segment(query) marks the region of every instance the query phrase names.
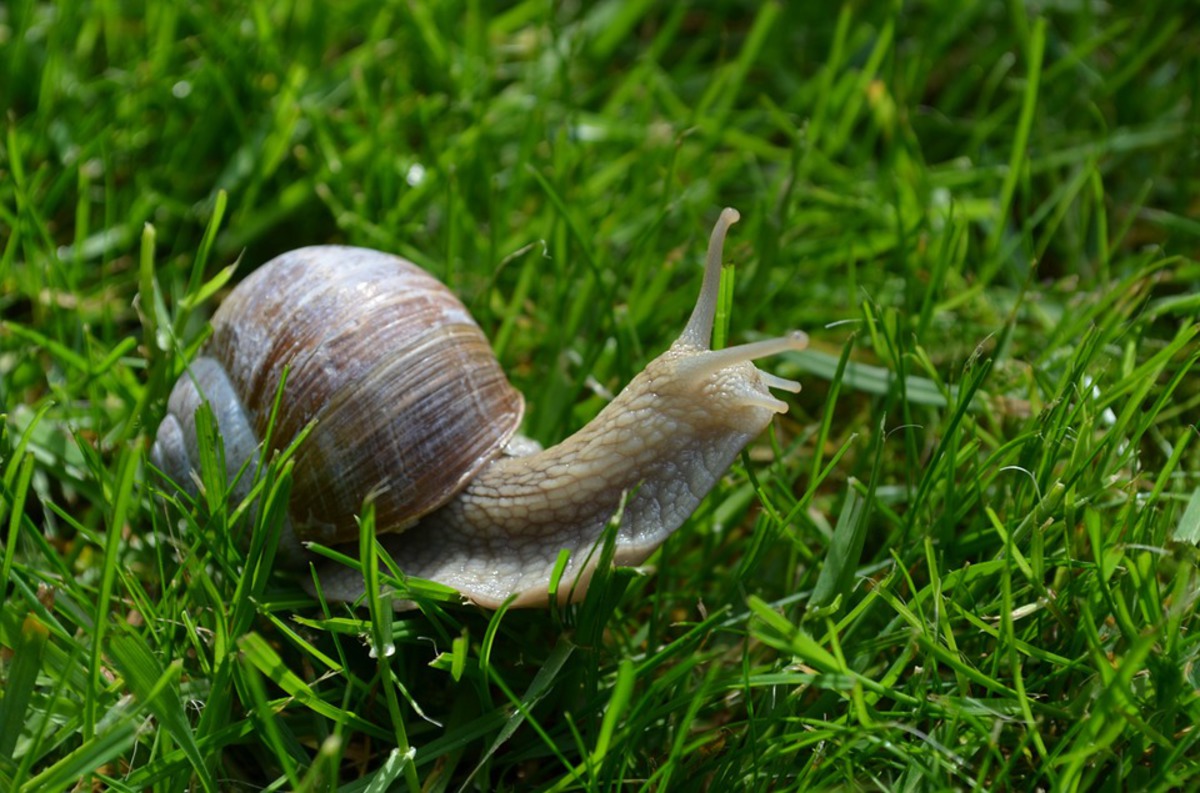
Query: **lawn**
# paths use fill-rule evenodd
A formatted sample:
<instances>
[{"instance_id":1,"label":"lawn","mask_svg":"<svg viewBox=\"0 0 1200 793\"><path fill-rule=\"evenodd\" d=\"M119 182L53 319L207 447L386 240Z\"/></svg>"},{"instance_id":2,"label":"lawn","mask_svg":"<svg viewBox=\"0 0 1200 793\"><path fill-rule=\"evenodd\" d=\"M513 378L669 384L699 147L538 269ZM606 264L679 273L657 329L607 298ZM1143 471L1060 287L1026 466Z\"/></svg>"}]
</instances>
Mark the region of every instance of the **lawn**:
<instances>
[{"instance_id":1,"label":"lawn","mask_svg":"<svg viewBox=\"0 0 1200 793\"><path fill-rule=\"evenodd\" d=\"M0 790L1159 790L1200 788L1200 441L1200 14L1188 0L1130 3L931 0L923 3L376 2L15 2L0 5L0 594ZM602 569L581 604L489 612L437 587L392 582L420 608L394 614L378 596L358 608L317 600L275 562L280 511L292 482L288 453L272 456L246 502L228 494L209 440L200 498L190 499L151 469L149 451L172 385L209 337L209 316L236 283L276 254L308 244L355 244L405 256L435 274L468 306L527 405L523 433L551 445L584 425L684 327L699 289L707 233L725 205L742 213L729 235L718 343L735 344L803 329L811 347L759 362L763 370L804 383L679 530L640 568Z\"/></svg>"}]
</instances>

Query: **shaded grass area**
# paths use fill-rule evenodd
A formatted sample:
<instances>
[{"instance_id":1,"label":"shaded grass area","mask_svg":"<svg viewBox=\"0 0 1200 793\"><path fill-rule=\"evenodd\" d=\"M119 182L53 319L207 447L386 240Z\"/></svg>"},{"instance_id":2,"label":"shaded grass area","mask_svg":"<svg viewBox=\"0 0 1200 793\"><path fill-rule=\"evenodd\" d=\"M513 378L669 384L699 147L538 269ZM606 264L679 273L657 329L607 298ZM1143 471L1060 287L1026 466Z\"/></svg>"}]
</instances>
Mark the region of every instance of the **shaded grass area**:
<instances>
[{"instance_id":1,"label":"shaded grass area","mask_svg":"<svg viewBox=\"0 0 1200 793\"><path fill-rule=\"evenodd\" d=\"M50 790L86 783L117 789L383 789L1188 788L1198 780L1197 543L1200 539L1197 157L1200 27L1188 2L1033 7L999 2L896 4L676 4L416 3L54 4L25 1L0 8L0 92L7 110L0 160L0 527L0 789ZM145 453L171 385L206 337L205 318L230 284L276 253L310 243L345 242L400 253L440 276L470 307L529 406L524 431L549 444L583 424L683 327L699 284L699 261L710 222L725 204L742 210L726 253L736 267L730 340L804 328L814 347L768 366L806 389L645 570L605 574L581 605L544 612L481 613L427 589L418 615L317 607L292 578L273 574L274 532L290 485L283 455L255 489L260 509L230 502L211 462L199 505L150 476Z\"/></svg>"}]
</instances>

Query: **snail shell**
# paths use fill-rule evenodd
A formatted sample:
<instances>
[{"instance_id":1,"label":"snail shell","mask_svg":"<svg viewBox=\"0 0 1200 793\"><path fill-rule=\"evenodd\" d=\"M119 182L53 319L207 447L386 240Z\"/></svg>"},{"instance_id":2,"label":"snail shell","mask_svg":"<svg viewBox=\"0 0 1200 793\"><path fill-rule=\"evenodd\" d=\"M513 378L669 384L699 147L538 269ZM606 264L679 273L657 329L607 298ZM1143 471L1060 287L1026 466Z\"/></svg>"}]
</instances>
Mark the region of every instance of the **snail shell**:
<instances>
[{"instance_id":1,"label":"snail shell","mask_svg":"<svg viewBox=\"0 0 1200 793\"><path fill-rule=\"evenodd\" d=\"M435 278L408 260L372 250L338 246L315 246L284 253L254 272L231 293L212 318L213 336L198 367L209 387L193 388L186 375L171 398L170 416L193 416L198 393L237 393L251 437L221 425L229 459L240 464L267 433L276 394L287 367L287 379L271 429L274 448L286 448L312 421L313 429L295 453L290 511L294 528L303 538L329 545L358 539L356 518L366 497L373 497L378 525L400 531L445 502L505 445L521 423L524 401L504 375L483 332L460 301ZM175 474L196 464L194 441L186 459L159 466ZM212 387L222 371L228 378L228 386ZM167 456L160 442L157 457Z\"/></svg>"}]
</instances>

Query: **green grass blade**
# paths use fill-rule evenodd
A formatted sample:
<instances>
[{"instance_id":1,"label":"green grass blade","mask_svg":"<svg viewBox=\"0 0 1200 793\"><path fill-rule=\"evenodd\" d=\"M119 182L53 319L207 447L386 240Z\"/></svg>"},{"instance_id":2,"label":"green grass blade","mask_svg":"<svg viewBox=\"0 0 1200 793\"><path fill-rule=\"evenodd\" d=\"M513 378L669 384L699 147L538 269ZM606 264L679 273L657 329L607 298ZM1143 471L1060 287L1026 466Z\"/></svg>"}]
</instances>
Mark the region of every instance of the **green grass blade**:
<instances>
[{"instance_id":1,"label":"green grass blade","mask_svg":"<svg viewBox=\"0 0 1200 793\"><path fill-rule=\"evenodd\" d=\"M1173 538L1177 541L1200 545L1200 487L1197 487L1192 493L1173 533Z\"/></svg>"},{"instance_id":2,"label":"green grass blade","mask_svg":"<svg viewBox=\"0 0 1200 793\"><path fill-rule=\"evenodd\" d=\"M860 493L857 480L851 479L847 484L847 493L821 571L809 602L810 608L818 611L833 608L849 596L864 544L868 525L869 503L867 497Z\"/></svg>"},{"instance_id":3,"label":"green grass blade","mask_svg":"<svg viewBox=\"0 0 1200 793\"><path fill-rule=\"evenodd\" d=\"M1003 262L998 257L1001 238L1007 229L1009 214L1018 183L1025 165L1030 134L1036 112L1041 78L1046 35L1046 22L1044 17L1038 17L1031 32L1026 53L1027 65L1021 109L1000 194L998 212L991 231L986 248L996 259L981 272L982 281L989 282Z\"/></svg>"},{"instance_id":4,"label":"green grass blade","mask_svg":"<svg viewBox=\"0 0 1200 793\"><path fill-rule=\"evenodd\" d=\"M28 718L27 712L36 689L36 679L40 670L49 633L46 627L31 613L24 620L17 644L12 649L12 657L5 680L3 697L0 701L0 768L10 767L14 757L13 753L19 738L32 720Z\"/></svg>"},{"instance_id":5,"label":"green grass blade","mask_svg":"<svg viewBox=\"0 0 1200 793\"><path fill-rule=\"evenodd\" d=\"M120 636L114 636L107 644L108 652L117 668L141 705L154 714L158 723L183 750L191 763L192 771L205 791L217 791L218 787L195 740L195 736L183 708L183 699L179 690L182 662L177 660L164 669L155 657L149 646L137 634L128 633Z\"/></svg>"}]
</instances>

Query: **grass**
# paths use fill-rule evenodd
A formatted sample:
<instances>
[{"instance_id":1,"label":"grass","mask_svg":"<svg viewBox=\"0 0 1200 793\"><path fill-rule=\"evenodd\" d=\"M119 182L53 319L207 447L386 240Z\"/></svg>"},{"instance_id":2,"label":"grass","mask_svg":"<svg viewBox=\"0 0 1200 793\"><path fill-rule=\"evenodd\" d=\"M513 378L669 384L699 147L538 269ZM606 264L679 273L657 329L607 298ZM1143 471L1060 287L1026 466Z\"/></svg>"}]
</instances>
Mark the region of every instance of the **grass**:
<instances>
[{"instance_id":1,"label":"grass","mask_svg":"<svg viewBox=\"0 0 1200 793\"><path fill-rule=\"evenodd\" d=\"M490 3L53 3L25 0L0 7L0 95L7 111L0 151L0 527L0 789L158 790L1192 789L1200 784L1197 547L1200 537L1198 167L1200 36L1195 8L1181 0L1137 4L972 2L802 4ZM269 531L241 551L230 533L271 527L287 498L287 460L274 463L256 492L264 508L228 503L214 457L201 504L191 505L148 473L146 451L171 385L205 337L207 315L233 281L283 249L336 241L395 251L432 270L466 300L529 405L525 432L550 443L587 421L687 321L707 230L722 205L742 210L726 256L737 265L730 340L804 328L814 348L767 365L806 389L651 563L654 574L616 569L569 609L485 613L432 594L415 615L319 606L273 567Z\"/></svg>"}]
</instances>

